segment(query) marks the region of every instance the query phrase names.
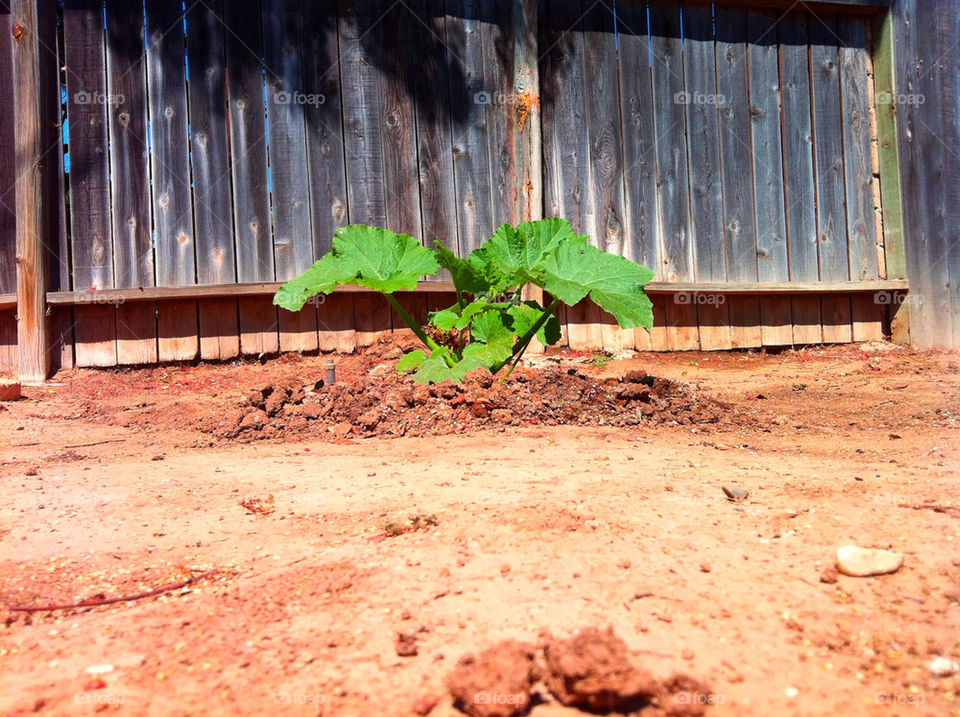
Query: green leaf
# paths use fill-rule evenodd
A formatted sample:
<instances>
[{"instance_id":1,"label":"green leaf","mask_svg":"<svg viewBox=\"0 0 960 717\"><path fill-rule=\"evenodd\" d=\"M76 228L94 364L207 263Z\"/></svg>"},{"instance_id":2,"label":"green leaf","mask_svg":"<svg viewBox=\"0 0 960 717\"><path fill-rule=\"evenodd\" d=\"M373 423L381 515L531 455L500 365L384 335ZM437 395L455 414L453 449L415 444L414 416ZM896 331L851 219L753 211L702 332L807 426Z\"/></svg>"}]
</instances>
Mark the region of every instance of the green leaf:
<instances>
[{"instance_id":1,"label":"green leaf","mask_svg":"<svg viewBox=\"0 0 960 717\"><path fill-rule=\"evenodd\" d=\"M515 333L510 324L505 321L505 314L501 311L494 310L485 312L473 318L471 325L471 339L485 343L493 343L509 339L512 344Z\"/></svg>"},{"instance_id":2,"label":"green leaf","mask_svg":"<svg viewBox=\"0 0 960 717\"><path fill-rule=\"evenodd\" d=\"M434 326L444 331L448 331L454 328L461 330L467 327L473 317L486 309L489 306L485 300L476 300L466 305L461 311L458 305L433 313L430 318L430 323Z\"/></svg>"},{"instance_id":3,"label":"green leaf","mask_svg":"<svg viewBox=\"0 0 960 717\"><path fill-rule=\"evenodd\" d=\"M450 355L450 351L445 347L441 347L433 351L421 364L414 376L414 381L421 384L438 383L446 379L456 380L462 380L462 378L457 379L454 369L448 366L445 357Z\"/></svg>"},{"instance_id":4,"label":"green leaf","mask_svg":"<svg viewBox=\"0 0 960 717\"><path fill-rule=\"evenodd\" d=\"M573 305L588 295L600 307L613 315L622 328L643 327L651 330L653 321L652 305L642 288L654 277L651 270L625 258L607 253L586 244L579 245L565 244L544 259L538 273L536 283L566 304Z\"/></svg>"},{"instance_id":5,"label":"green leaf","mask_svg":"<svg viewBox=\"0 0 960 717\"><path fill-rule=\"evenodd\" d=\"M489 274L512 279L511 285L516 285L530 280L531 273L538 269L541 263L561 246L586 244L587 237L575 235L568 221L558 218L549 218L531 222L523 223L516 227L506 224L498 228L493 236L471 254L470 262L483 268Z\"/></svg>"},{"instance_id":6,"label":"green leaf","mask_svg":"<svg viewBox=\"0 0 960 717\"><path fill-rule=\"evenodd\" d=\"M415 381L422 384L437 383L447 379L457 382L462 382L467 373L478 368L488 369L510 357L511 353L512 335L506 338L490 344L476 342L469 345L463 350L463 358L452 367L447 366L444 356L449 354L449 350L445 348L435 350L421 365L413 377Z\"/></svg>"},{"instance_id":7,"label":"green leaf","mask_svg":"<svg viewBox=\"0 0 960 717\"><path fill-rule=\"evenodd\" d=\"M540 304L534 301L527 301L510 308L507 312L513 319L513 331L520 336L525 335L542 316L544 309ZM554 345L561 339L561 329L559 321L555 315L551 315L537 333L537 339L545 345Z\"/></svg>"},{"instance_id":8,"label":"green leaf","mask_svg":"<svg viewBox=\"0 0 960 717\"><path fill-rule=\"evenodd\" d=\"M319 293L330 294L338 284L346 284L356 276L357 267L348 260L328 252L308 270L287 282L278 290L272 303L290 311L299 311L307 300Z\"/></svg>"},{"instance_id":9,"label":"green leaf","mask_svg":"<svg viewBox=\"0 0 960 717\"><path fill-rule=\"evenodd\" d=\"M382 228L363 225L351 225L338 230L333 238L332 249L304 273L285 283L273 298L275 304L291 311L298 311L310 297L319 293L330 293L338 285L361 285L387 294L403 289L415 290L419 276L436 272L439 266L433 251L420 245L417 239L408 235L395 233Z\"/></svg>"},{"instance_id":10,"label":"green leaf","mask_svg":"<svg viewBox=\"0 0 960 717\"><path fill-rule=\"evenodd\" d=\"M484 274L481 267L476 266L465 259L460 258L438 240L436 244L436 257L439 265L449 271L456 287L462 292L477 295L488 293L491 287L490 281Z\"/></svg>"},{"instance_id":11,"label":"green leaf","mask_svg":"<svg viewBox=\"0 0 960 717\"><path fill-rule=\"evenodd\" d=\"M403 355L396 364L397 371L403 373L420 367L427 357L423 350L415 350Z\"/></svg>"}]
</instances>

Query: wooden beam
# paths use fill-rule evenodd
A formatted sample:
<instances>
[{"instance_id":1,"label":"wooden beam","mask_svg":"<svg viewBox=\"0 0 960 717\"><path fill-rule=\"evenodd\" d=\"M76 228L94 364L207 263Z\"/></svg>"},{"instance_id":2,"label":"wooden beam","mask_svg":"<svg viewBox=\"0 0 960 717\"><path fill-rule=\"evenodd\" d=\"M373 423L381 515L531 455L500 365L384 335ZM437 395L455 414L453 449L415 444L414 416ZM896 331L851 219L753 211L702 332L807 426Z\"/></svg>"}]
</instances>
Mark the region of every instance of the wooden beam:
<instances>
[{"instance_id":1,"label":"wooden beam","mask_svg":"<svg viewBox=\"0 0 960 717\"><path fill-rule=\"evenodd\" d=\"M687 5L692 2L721 5L733 5L740 9L761 9L765 8L786 11L799 5L804 9L814 12L818 11L839 13L843 15L873 13L880 11L893 5L894 0L811 0L800 3L795 0L751 0L745 4L744 0L682 0ZM679 5L681 0L673 0Z\"/></svg>"},{"instance_id":2,"label":"wooden beam","mask_svg":"<svg viewBox=\"0 0 960 717\"><path fill-rule=\"evenodd\" d=\"M41 124L41 49L38 37L39 19L38 0L13 0L11 6L13 17L13 67L16 80L14 99L15 134L16 210L18 353L18 376L23 381L44 381L48 378L50 365L45 312L46 277L45 218L44 195L42 191L43 167L50 159L43 146Z\"/></svg>"}]
</instances>

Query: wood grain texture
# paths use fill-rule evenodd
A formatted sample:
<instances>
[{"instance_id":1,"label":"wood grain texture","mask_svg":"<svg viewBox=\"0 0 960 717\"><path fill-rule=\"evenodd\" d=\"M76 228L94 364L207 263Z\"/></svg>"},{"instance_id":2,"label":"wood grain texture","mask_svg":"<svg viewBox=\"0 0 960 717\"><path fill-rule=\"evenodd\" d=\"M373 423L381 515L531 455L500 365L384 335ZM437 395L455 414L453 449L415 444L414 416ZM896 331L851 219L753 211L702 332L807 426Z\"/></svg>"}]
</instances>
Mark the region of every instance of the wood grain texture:
<instances>
[{"instance_id":1,"label":"wood grain texture","mask_svg":"<svg viewBox=\"0 0 960 717\"><path fill-rule=\"evenodd\" d=\"M486 143L489 157L491 230L505 222L513 224L541 217L543 210L539 92L538 55L536 40L537 2L526 0L488 0L489 13L481 27L481 42L485 89L497 96L518 97L525 93L533 93L539 101L531 106L520 129L520 107L513 103L490 103L485 106Z\"/></svg>"},{"instance_id":2,"label":"wood grain texture","mask_svg":"<svg viewBox=\"0 0 960 717\"><path fill-rule=\"evenodd\" d=\"M227 360L237 357L240 353L240 335L238 317L238 302L236 298L218 298L216 299L202 299L198 301L198 316L200 357L205 360Z\"/></svg>"},{"instance_id":3,"label":"wood grain texture","mask_svg":"<svg viewBox=\"0 0 960 717\"><path fill-rule=\"evenodd\" d=\"M839 62L843 120L843 144L846 197L847 236L851 279L865 280L878 278L874 214L873 179L870 151L870 99L867 78L867 56L866 25L863 20L841 18L838 23L838 32L840 39Z\"/></svg>"},{"instance_id":4,"label":"wood grain texture","mask_svg":"<svg viewBox=\"0 0 960 717\"><path fill-rule=\"evenodd\" d=\"M52 310L49 323L51 360L51 372L54 376L57 371L75 368L74 345L74 328L75 324L72 306ZM2 365L2 358L0 358L0 365ZM3 350L0 346L0 355Z\"/></svg>"},{"instance_id":5,"label":"wood grain texture","mask_svg":"<svg viewBox=\"0 0 960 717\"><path fill-rule=\"evenodd\" d=\"M319 349L326 352L335 351L351 353L357 346L356 335L356 325L354 317L354 296L350 294L339 294L335 293L325 297L323 302L317 304L317 308L319 335Z\"/></svg>"},{"instance_id":6,"label":"wood grain texture","mask_svg":"<svg viewBox=\"0 0 960 717\"><path fill-rule=\"evenodd\" d=\"M318 258L329 252L335 231L348 222L341 102L337 8L336 0L301 0L301 12L303 51L303 79L305 92L322 94L324 100L321 104L310 107L305 116L311 223L314 256Z\"/></svg>"},{"instance_id":7,"label":"wood grain texture","mask_svg":"<svg viewBox=\"0 0 960 717\"><path fill-rule=\"evenodd\" d=\"M224 29L228 75L228 88L231 165L233 188L234 229L237 258L237 277L240 282L273 281L275 274L268 196L266 131L261 35L260 0L232 0L224 5Z\"/></svg>"},{"instance_id":8,"label":"wood grain texture","mask_svg":"<svg viewBox=\"0 0 960 717\"><path fill-rule=\"evenodd\" d=\"M699 329L700 348L704 350L725 350L733 347L733 340L728 301L728 297L713 297L712 301L697 304L697 318Z\"/></svg>"},{"instance_id":9,"label":"wood grain texture","mask_svg":"<svg viewBox=\"0 0 960 717\"><path fill-rule=\"evenodd\" d=\"M269 297L241 297L238 301L239 327L240 333L240 350L243 355L268 355L277 353L279 349L279 331L277 309Z\"/></svg>"},{"instance_id":10,"label":"wood grain texture","mask_svg":"<svg viewBox=\"0 0 960 717\"><path fill-rule=\"evenodd\" d=\"M650 27L653 68L653 109L655 116L658 183L658 210L661 244L658 250L659 261L655 269L657 277L669 281L685 281L694 279L693 238L689 208L688 161L685 138L686 128L686 106L677 100L678 95L684 92L683 64L681 46L680 7L673 3L655 2L650 5Z\"/></svg>"},{"instance_id":11,"label":"wood grain texture","mask_svg":"<svg viewBox=\"0 0 960 717\"><path fill-rule=\"evenodd\" d=\"M681 295L673 295L672 300L668 300L663 303L665 319L667 350L673 351L696 350L700 349L697 313L697 305L691 302L678 300Z\"/></svg>"},{"instance_id":12,"label":"wood grain texture","mask_svg":"<svg viewBox=\"0 0 960 717\"><path fill-rule=\"evenodd\" d=\"M16 371L18 363L16 315L14 311L0 311L0 372L11 373Z\"/></svg>"},{"instance_id":13,"label":"wood grain texture","mask_svg":"<svg viewBox=\"0 0 960 717\"><path fill-rule=\"evenodd\" d=\"M74 307L75 330L74 332L76 367L108 367L117 365L117 312L115 306L93 304Z\"/></svg>"},{"instance_id":14,"label":"wood grain texture","mask_svg":"<svg viewBox=\"0 0 960 717\"><path fill-rule=\"evenodd\" d=\"M180 0L150 0L146 5L146 62L149 106L148 115L152 140L150 155L152 189L156 274L157 286L182 286L197 282L193 216L192 181L190 164L189 121L186 90L185 39L182 31L183 15Z\"/></svg>"},{"instance_id":15,"label":"wood grain texture","mask_svg":"<svg viewBox=\"0 0 960 717\"><path fill-rule=\"evenodd\" d=\"M354 317L356 332L355 336L357 346L365 347L373 344L391 331L391 314L388 303L384 297L377 294L355 294L354 299Z\"/></svg>"},{"instance_id":16,"label":"wood grain texture","mask_svg":"<svg viewBox=\"0 0 960 717\"><path fill-rule=\"evenodd\" d=\"M852 338L854 342L884 340L884 326L889 304L882 304L877 302L875 295L855 295L851 297Z\"/></svg>"},{"instance_id":17,"label":"wood grain texture","mask_svg":"<svg viewBox=\"0 0 960 717\"><path fill-rule=\"evenodd\" d=\"M94 100L106 97L107 92L104 55L105 39L101 3L96 0L65 0L63 12L63 28L66 69L67 115L70 148L70 214L73 287L80 289L115 287L113 261L107 128L108 124L107 103Z\"/></svg>"},{"instance_id":18,"label":"wood grain texture","mask_svg":"<svg viewBox=\"0 0 960 717\"><path fill-rule=\"evenodd\" d=\"M630 244L624 247L624 254L640 264L656 269L657 265L658 230L656 140L653 107L653 90L649 57L650 47L646 9L641 3L628 3L617 7L618 36L621 68L620 81L620 97L623 137L625 199L624 227Z\"/></svg>"},{"instance_id":19,"label":"wood grain texture","mask_svg":"<svg viewBox=\"0 0 960 717\"><path fill-rule=\"evenodd\" d=\"M130 13L128 3L123 0L108 0L106 4L107 58L109 133L113 248L116 288L125 288L155 285L150 186L146 74L143 18L139 13Z\"/></svg>"},{"instance_id":20,"label":"wood grain texture","mask_svg":"<svg viewBox=\"0 0 960 717\"><path fill-rule=\"evenodd\" d=\"M575 351L600 350L603 346L601 319L601 311L590 299L585 299L572 306L568 306L566 312L567 334L567 342L570 348Z\"/></svg>"},{"instance_id":21,"label":"wood grain texture","mask_svg":"<svg viewBox=\"0 0 960 717\"><path fill-rule=\"evenodd\" d=\"M15 89L13 68L12 43L12 15L0 9L0 293L16 293L16 265L15 158L14 144L15 128L14 106L13 102Z\"/></svg>"},{"instance_id":22,"label":"wood grain texture","mask_svg":"<svg viewBox=\"0 0 960 717\"><path fill-rule=\"evenodd\" d=\"M757 239L758 278L762 281L785 281L789 278L787 235L785 215L781 133L781 103L778 67L777 22L778 14L750 11L747 15L752 149Z\"/></svg>"},{"instance_id":23,"label":"wood grain texture","mask_svg":"<svg viewBox=\"0 0 960 717\"><path fill-rule=\"evenodd\" d=\"M761 296L730 296L727 302L731 331L731 348L751 348L763 346L760 307Z\"/></svg>"},{"instance_id":24,"label":"wood grain texture","mask_svg":"<svg viewBox=\"0 0 960 717\"><path fill-rule=\"evenodd\" d=\"M746 37L746 13L735 9L723 8L716 13L717 91L724 99L720 112L720 144L722 159L724 242L727 253L727 278L732 281L756 281L758 277L757 268L757 245L753 179L752 153L750 137L751 129Z\"/></svg>"},{"instance_id":25,"label":"wood grain texture","mask_svg":"<svg viewBox=\"0 0 960 717\"><path fill-rule=\"evenodd\" d=\"M280 351L312 352L319 350L317 312L314 303L308 303L304 308L297 312L291 312L284 309L278 309Z\"/></svg>"},{"instance_id":26,"label":"wood grain texture","mask_svg":"<svg viewBox=\"0 0 960 717\"><path fill-rule=\"evenodd\" d=\"M821 296L821 315L823 343L847 343L852 341L851 310L851 300L849 295Z\"/></svg>"},{"instance_id":27,"label":"wood grain texture","mask_svg":"<svg viewBox=\"0 0 960 717\"><path fill-rule=\"evenodd\" d=\"M717 71L715 42L711 9L706 6L690 6L683 9L684 31L684 67L689 167L689 189L693 222L692 233L694 242L695 274L696 280L721 281L726 279L727 256L724 230L722 172L720 145L719 113L725 103L720 101L717 88Z\"/></svg>"},{"instance_id":28,"label":"wood grain texture","mask_svg":"<svg viewBox=\"0 0 960 717\"><path fill-rule=\"evenodd\" d=\"M789 297L783 296L763 296L760 300L761 332L762 341L764 346L787 346L793 343L793 327L791 301Z\"/></svg>"},{"instance_id":29,"label":"wood grain texture","mask_svg":"<svg viewBox=\"0 0 960 717\"><path fill-rule=\"evenodd\" d=\"M222 284L236 281L237 273L234 239L229 152L230 145L227 127L228 107L226 99L227 83L222 0L187 5L187 52L191 75L189 86L189 112L192 135L191 149L192 159L197 284Z\"/></svg>"},{"instance_id":30,"label":"wood grain texture","mask_svg":"<svg viewBox=\"0 0 960 717\"><path fill-rule=\"evenodd\" d=\"M136 303L125 303L117 305L116 320L117 343L116 352L118 365L145 365L158 362L157 331L157 305L152 302L138 302Z\"/></svg>"},{"instance_id":31,"label":"wood grain texture","mask_svg":"<svg viewBox=\"0 0 960 717\"><path fill-rule=\"evenodd\" d=\"M791 312L793 328L793 345L813 345L822 343L823 339L822 325L820 311L820 299L816 296L793 296L791 300Z\"/></svg>"},{"instance_id":32,"label":"wood grain texture","mask_svg":"<svg viewBox=\"0 0 960 717\"><path fill-rule=\"evenodd\" d=\"M310 198L306 146L305 115L312 112L314 103L319 101L318 93L308 92L304 86L301 61L302 46L299 0L276 0L262 4L266 92L272 209L273 244L276 276L277 280L287 280L306 270L315 260L311 235Z\"/></svg>"},{"instance_id":33,"label":"wood grain texture","mask_svg":"<svg viewBox=\"0 0 960 717\"><path fill-rule=\"evenodd\" d=\"M156 308L157 319L157 335L158 355L160 362L173 361L193 361L200 355L198 313L197 300L159 301Z\"/></svg>"},{"instance_id":34,"label":"wood grain texture","mask_svg":"<svg viewBox=\"0 0 960 717\"><path fill-rule=\"evenodd\" d=\"M778 25L780 47L783 108L783 140L787 234L789 250L789 279L800 281L816 281L819 277L819 261L817 248L816 197L814 181L813 136L811 105L808 29L808 16L796 15Z\"/></svg>"}]
</instances>

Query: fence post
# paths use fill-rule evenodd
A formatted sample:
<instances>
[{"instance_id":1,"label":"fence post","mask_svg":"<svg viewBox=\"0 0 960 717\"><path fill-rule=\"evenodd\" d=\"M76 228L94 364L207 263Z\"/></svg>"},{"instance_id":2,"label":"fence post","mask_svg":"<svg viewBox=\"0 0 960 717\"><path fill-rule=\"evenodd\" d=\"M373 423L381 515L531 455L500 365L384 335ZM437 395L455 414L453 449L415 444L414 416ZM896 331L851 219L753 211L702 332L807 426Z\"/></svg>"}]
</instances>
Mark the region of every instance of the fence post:
<instances>
[{"instance_id":1,"label":"fence post","mask_svg":"<svg viewBox=\"0 0 960 717\"><path fill-rule=\"evenodd\" d=\"M15 190L17 273L18 377L24 381L44 381L48 378L50 363L46 325L46 263L44 235L44 213L42 185L42 174L45 157L41 129L41 92L38 0L13 0L13 64L16 81L14 97L16 186Z\"/></svg>"}]
</instances>

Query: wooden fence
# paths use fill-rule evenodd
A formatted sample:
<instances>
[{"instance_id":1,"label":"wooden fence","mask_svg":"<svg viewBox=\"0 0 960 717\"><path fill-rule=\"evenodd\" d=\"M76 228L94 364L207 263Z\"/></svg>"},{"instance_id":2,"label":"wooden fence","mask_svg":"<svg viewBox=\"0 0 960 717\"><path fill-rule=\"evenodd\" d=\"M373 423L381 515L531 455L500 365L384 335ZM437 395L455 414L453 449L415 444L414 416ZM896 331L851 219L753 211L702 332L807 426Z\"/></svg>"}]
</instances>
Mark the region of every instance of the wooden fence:
<instances>
[{"instance_id":1,"label":"wooden fence","mask_svg":"<svg viewBox=\"0 0 960 717\"><path fill-rule=\"evenodd\" d=\"M64 364L109 366L363 345L395 325L384 301L365 292L340 292L296 315L272 307L269 293L327 251L335 228L359 221L442 241L463 256L500 225L545 215L565 216L597 245L653 267L657 327L652 333L619 331L597 307L585 304L564 311L565 341L577 348L704 349L863 340L906 329L901 304L912 254L905 247L900 198L930 176L915 139L931 111L909 105L912 132L898 128L891 101L912 78L909 64L894 46L924 47L908 1L888 12L885 0L862 0L810 5L676 1L458 0L391 3L368 0L137 0L14 0L11 14L0 1L0 69L0 368L17 362L15 247L31 238L14 209L13 127L26 105L9 103L24 67L39 74L42 229L49 351ZM442 277L403 299L419 317L449 301L450 287ZM18 12L35 22L36 58L17 37ZM955 87L939 72L929 94L946 98ZM924 256L932 260L948 229L942 238L924 233ZM943 9L941 21L955 28L957 12Z\"/></svg>"}]
</instances>

